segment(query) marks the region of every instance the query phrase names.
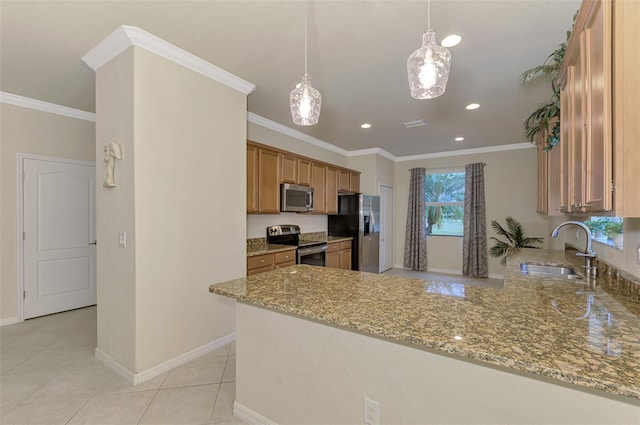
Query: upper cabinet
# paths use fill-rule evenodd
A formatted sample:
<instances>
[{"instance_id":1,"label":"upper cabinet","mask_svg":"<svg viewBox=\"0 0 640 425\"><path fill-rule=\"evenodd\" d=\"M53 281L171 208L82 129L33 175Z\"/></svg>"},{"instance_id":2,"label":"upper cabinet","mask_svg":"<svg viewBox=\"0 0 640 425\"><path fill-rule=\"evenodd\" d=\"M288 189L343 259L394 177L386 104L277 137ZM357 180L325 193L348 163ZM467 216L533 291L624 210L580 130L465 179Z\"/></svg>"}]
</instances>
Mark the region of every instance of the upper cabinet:
<instances>
[{"instance_id":1,"label":"upper cabinet","mask_svg":"<svg viewBox=\"0 0 640 425\"><path fill-rule=\"evenodd\" d=\"M548 133L542 133L538 135L537 144L538 180L538 189L537 212L550 215L562 215L561 205L562 191L561 180L563 176L562 157L562 151L559 145L549 151L543 150ZM556 121L552 120L549 125L551 129L554 126Z\"/></svg>"},{"instance_id":2,"label":"upper cabinet","mask_svg":"<svg viewBox=\"0 0 640 425\"><path fill-rule=\"evenodd\" d=\"M280 183L288 183L311 186L314 188L314 214L338 214L338 191L359 193L360 172L342 168L274 148L247 140L247 213L252 214L266 213L271 214L280 213ZM339 182L342 175L346 176L344 183L345 189L339 188Z\"/></svg>"},{"instance_id":3,"label":"upper cabinet","mask_svg":"<svg viewBox=\"0 0 640 425\"><path fill-rule=\"evenodd\" d=\"M636 44L640 37L640 26L637 21L640 11L640 1L585 0L582 4L563 61L559 79L561 90L561 140L558 153L562 165L560 175L560 211L564 213L575 213L614 212L619 216L640 216L640 191L635 187L640 179L640 121L633 114L640 109L640 54Z\"/></svg>"}]
</instances>

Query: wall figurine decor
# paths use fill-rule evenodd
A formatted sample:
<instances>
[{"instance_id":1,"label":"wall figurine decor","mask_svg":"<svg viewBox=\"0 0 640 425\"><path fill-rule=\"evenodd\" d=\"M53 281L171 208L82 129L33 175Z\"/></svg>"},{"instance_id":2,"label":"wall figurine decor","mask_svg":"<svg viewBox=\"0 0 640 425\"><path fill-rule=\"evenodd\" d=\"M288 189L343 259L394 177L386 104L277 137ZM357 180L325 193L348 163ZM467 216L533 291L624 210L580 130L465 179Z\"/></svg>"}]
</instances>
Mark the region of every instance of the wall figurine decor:
<instances>
[{"instance_id":1,"label":"wall figurine decor","mask_svg":"<svg viewBox=\"0 0 640 425\"><path fill-rule=\"evenodd\" d=\"M114 170L115 164L115 159L122 160L122 148L118 143L112 142L104 146L104 153L105 151L104 161L106 165L107 170L107 174L103 185L105 188L109 188L116 187L117 184L115 180Z\"/></svg>"}]
</instances>

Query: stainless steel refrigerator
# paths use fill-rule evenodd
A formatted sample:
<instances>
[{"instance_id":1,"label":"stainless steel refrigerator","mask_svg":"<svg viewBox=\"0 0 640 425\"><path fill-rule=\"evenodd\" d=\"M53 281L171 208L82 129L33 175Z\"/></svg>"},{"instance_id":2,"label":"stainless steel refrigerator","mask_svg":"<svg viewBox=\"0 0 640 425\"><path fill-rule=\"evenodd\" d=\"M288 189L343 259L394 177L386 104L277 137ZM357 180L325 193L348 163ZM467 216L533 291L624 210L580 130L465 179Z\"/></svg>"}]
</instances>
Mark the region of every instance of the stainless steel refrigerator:
<instances>
[{"instance_id":1,"label":"stainless steel refrigerator","mask_svg":"<svg viewBox=\"0 0 640 425\"><path fill-rule=\"evenodd\" d=\"M339 195L338 208L338 215L328 215L328 236L344 236L353 238L352 247L352 270L356 270L375 273L379 273L379 249L380 239L379 235L380 229L380 200L379 196L359 194Z\"/></svg>"}]
</instances>

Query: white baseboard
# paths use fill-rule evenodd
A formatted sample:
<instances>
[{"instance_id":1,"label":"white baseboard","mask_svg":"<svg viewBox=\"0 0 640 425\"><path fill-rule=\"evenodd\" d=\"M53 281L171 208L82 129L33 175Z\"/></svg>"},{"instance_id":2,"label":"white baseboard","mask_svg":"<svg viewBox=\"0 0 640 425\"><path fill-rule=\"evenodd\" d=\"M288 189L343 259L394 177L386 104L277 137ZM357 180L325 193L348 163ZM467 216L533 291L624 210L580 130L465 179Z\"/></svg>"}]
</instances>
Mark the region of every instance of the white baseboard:
<instances>
[{"instance_id":1,"label":"white baseboard","mask_svg":"<svg viewBox=\"0 0 640 425\"><path fill-rule=\"evenodd\" d=\"M161 375L177 367L235 341L236 335L234 332L202 346L177 356L165 362L139 373L134 373L107 354L98 348L96 348L95 354L97 358L107 366L119 374L132 384L137 385Z\"/></svg>"},{"instance_id":2,"label":"white baseboard","mask_svg":"<svg viewBox=\"0 0 640 425\"><path fill-rule=\"evenodd\" d=\"M236 401L235 400L233 412L234 416L252 425L277 425L277 423L244 406Z\"/></svg>"},{"instance_id":3,"label":"white baseboard","mask_svg":"<svg viewBox=\"0 0 640 425\"><path fill-rule=\"evenodd\" d=\"M16 316L12 316L14 317L10 317L2 318L0 320L0 327L17 323L19 323L18 317Z\"/></svg>"},{"instance_id":4,"label":"white baseboard","mask_svg":"<svg viewBox=\"0 0 640 425\"><path fill-rule=\"evenodd\" d=\"M103 351L99 348L95 348L95 357L100 361L106 366L111 369L117 373L130 383L135 385L134 382L135 378L135 374L112 357Z\"/></svg>"}]
</instances>

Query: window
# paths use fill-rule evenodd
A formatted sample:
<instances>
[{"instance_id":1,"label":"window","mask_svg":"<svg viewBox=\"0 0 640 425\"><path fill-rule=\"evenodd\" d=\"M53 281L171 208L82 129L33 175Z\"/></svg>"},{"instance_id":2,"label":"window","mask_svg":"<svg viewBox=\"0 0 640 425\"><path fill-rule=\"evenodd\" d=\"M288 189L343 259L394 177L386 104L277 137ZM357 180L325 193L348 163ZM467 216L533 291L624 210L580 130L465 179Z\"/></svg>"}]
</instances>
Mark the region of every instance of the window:
<instances>
[{"instance_id":1,"label":"window","mask_svg":"<svg viewBox=\"0 0 640 425\"><path fill-rule=\"evenodd\" d=\"M463 236L464 197L465 183L465 175L464 171L456 171L436 174L427 172L425 178L425 187L427 235Z\"/></svg>"},{"instance_id":2,"label":"window","mask_svg":"<svg viewBox=\"0 0 640 425\"><path fill-rule=\"evenodd\" d=\"M620 248L622 248L623 219L618 217L610 217L592 216L585 223L590 229L593 235L593 239L598 242L599 242Z\"/></svg>"}]
</instances>

